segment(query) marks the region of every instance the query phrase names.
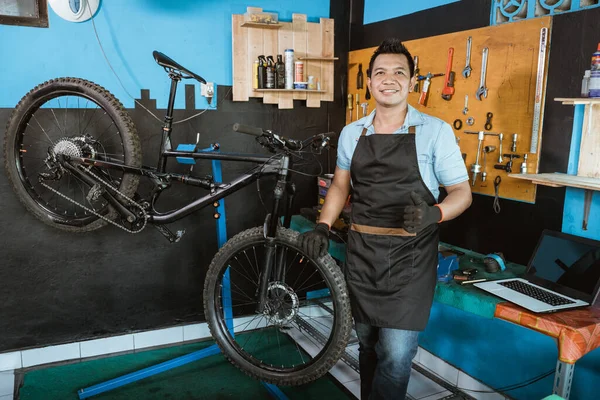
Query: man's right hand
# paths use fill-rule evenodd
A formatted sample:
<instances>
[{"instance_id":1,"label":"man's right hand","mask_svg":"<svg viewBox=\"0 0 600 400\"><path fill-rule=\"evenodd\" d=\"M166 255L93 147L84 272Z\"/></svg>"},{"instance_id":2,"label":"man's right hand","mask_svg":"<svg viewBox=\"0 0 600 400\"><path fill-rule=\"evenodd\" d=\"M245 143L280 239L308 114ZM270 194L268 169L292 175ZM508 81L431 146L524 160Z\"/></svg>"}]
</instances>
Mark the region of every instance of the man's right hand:
<instances>
[{"instance_id":1,"label":"man's right hand","mask_svg":"<svg viewBox=\"0 0 600 400\"><path fill-rule=\"evenodd\" d=\"M316 259L325 255L328 253L329 241L329 226L324 223L318 223L314 230L303 233L299 236L300 245L303 251L311 258Z\"/></svg>"}]
</instances>

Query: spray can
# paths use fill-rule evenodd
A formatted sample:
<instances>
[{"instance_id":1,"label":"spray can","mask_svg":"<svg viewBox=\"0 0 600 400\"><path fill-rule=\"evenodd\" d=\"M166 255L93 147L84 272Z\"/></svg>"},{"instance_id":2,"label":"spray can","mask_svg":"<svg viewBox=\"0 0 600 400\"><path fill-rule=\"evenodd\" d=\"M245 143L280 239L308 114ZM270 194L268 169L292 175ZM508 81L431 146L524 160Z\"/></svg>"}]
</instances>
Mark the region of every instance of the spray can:
<instances>
[{"instance_id":1,"label":"spray can","mask_svg":"<svg viewBox=\"0 0 600 400\"><path fill-rule=\"evenodd\" d=\"M257 57L259 62L258 69L258 88L261 89L265 89L266 87L266 60L264 55L261 55Z\"/></svg>"},{"instance_id":2,"label":"spray can","mask_svg":"<svg viewBox=\"0 0 600 400\"><path fill-rule=\"evenodd\" d=\"M269 89L274 89L275 87L275 68L274 63L273 56L269 55L267 58L266 77L267 77L266 82L266 88Z\"/></svg>"},{"instance_id":3,"label":"spray can","mask_svg":"<svg viewBox=\"0 0 600 400\"><path fill-rule=\"evenodd\" d=\"M285 64L284 69L285 67L285 89L294 89L293 81L294 83L294 49L286 49L284 52Z\"/></svg>"},{"instance_id":4,"label":"spray can","mask_svg":"<svg viewBox=\"0 0 600 400\"><path fill-rule=\"evenodd\" d=\"M277 57L277 61L275 65L276 83L276 88L279 89L284 89L285 87L285 66L282 59L282 55L278 53Z\"/></svg>"}]
</instances>

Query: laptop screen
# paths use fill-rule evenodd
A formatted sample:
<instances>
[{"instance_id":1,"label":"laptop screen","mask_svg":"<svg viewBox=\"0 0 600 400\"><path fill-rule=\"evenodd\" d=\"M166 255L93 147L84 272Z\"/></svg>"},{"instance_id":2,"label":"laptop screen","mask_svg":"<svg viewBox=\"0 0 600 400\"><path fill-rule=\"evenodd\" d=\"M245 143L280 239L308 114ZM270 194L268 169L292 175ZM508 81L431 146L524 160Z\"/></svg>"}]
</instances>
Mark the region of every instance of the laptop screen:
<instances>
[{"instance_id":1,"label":"laptop screen","mask_svg":"<svg viewBox=\"0 0 600 400\"><path fill-rule=\"evenodd\" d=\"M528 273L549 282L555 283L558 287L551 288L564 293L560 288L567 288L570 295L575 294L570 290L574 290L584 296L577 296L588 301L594 301L600 285L600 241L593 240L563 233L547 230L543 232L535 252L530 261Z\"/></svg>"}]
</instances>

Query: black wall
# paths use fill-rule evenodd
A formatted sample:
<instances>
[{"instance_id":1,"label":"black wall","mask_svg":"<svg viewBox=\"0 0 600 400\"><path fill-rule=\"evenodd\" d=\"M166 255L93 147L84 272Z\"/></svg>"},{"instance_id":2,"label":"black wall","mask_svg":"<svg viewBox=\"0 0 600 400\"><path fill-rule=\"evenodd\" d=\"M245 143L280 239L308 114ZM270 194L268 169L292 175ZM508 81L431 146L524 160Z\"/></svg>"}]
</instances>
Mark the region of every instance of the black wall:
<instances>
[{"instance_id":1,"label":"black wall","mask_svg":"<svg viewBox=\"0 0 600 400\"><path fill-rule=\"evenodd\" d=\"M178 244L170 244L151 225L140 233L132 235L111 226L87 234L75 235L48 227L27 213L16 198L4 173L0 175L0 300L0 352L98 337L204 320L203 311L203 280L208 266L217 249L215 223L211 206L169 226L173 230L186 229L186 234ZM293 110L279 110L276 105L263 105L262 100L252 99L248 102L231 102L231 87L218 86L218 109L176 126L173 132L173 143L194 143L199 131L201 144L220 143L222 151L267 153L251 137L233 132L230 127L236 122L272 129L292 138L305 138L316 133L341 130L344 123L344 105L340 84L336 82L335 102L321 102L321 107L308 109L303 101L295 102ZM245 229L262 224L266 214L254 184L226 198L227 229L229 237ZM345 76L349 46L349 8L340 0L331 4L331 17L335 19L335 55L341 58L335 64L335 76ZM144 164L156 165L155 155L160 143L160 125L138 106L130 111L141 138ZM315 179L296 174L298 193L295 209L313 206L317 198ZM202 189L177 187L168 192L163 210L183 204L205 193ZM245 163L223 164L223 174L225 181L251 167ZM162 118L166 110L156 110L152 94L144 91L142 103ZM267 204L274 181L266 178L260 185L261 195ZM175 121L194 115L198 110L176 110ZM200 176L210 172L210 163L195 166L194 174ZM12 109L0 109L0 126L5 126ZM181 85L179 90L185 91L189 105L193 103L193 91ZM314 163L301 170L315 174L319 172L318 164ZM322 155L319 159L327 173L328 159ZM334 169L335 154L335 150L330 152L329 163ZM165 73L165 85L170 84ZM3 154L0 163L4 164Z\"/></svg>"},{"instance_id":2,"label":"black wall","mask_svg":"<svg viewBox=\"0 0 600 400\"><path fill-rule=\"evenodd\" d=\"M459 218L442 225L441 240L483 253L502 251L508 260L526 264L543 228L561 231L565 189L538 186L535 205L500 198L501 212L497 215L493 210L493 197L475 194L472 206ZM543 124L543 135L539 172L566 172L569 154L573 116L573 107L553 101L555 97L578 97L584 70L589 68L592 53L596 48L598 37L597 32L600 9L596 8L584 11L560 15L553 18L547 85L547 90ZM410 40L489 26L491 5L491 0L463 0L458 2L405 16L361 26L364 1L353 2L351 45L352 50L376 46L386 37L397 37L403 40Z\"/></svg>"}]
</instances>

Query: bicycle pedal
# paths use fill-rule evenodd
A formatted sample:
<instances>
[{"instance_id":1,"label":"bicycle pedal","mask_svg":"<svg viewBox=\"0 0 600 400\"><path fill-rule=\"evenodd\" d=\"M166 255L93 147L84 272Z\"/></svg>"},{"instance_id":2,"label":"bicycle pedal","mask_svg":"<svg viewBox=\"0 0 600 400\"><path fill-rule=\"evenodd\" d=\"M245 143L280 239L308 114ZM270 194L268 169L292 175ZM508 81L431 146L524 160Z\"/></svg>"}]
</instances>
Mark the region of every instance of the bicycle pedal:
<instances>
[{"instance_id":1,"label":"bicycle pedal","mask_svg":"<svg viewBox=\"0 0 600 400\"><path fill-rule=\"evenodd\" d=\"M179 230L175 233L174 233L164 225L154 225L157 230L172 243L178 243L185 233L185 229L181 230Z\"/></svg>"}]
</instances>

